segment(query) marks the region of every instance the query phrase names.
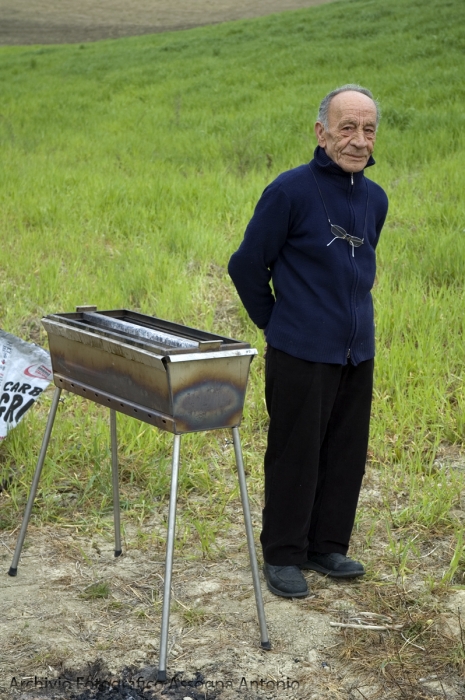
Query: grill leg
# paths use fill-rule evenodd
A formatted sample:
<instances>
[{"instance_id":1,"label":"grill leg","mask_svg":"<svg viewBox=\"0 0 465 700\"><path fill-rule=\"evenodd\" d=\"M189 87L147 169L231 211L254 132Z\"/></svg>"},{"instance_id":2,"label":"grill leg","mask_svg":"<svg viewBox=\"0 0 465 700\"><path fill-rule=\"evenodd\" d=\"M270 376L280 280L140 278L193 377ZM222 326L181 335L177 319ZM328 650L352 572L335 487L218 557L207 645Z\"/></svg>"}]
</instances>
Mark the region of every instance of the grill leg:
<instances>
[{"instance_id":1,"label":"grill leg","mask_svg":"<svg viewBox=\"0 0 465 700\"><path fill-rule=\"evenodd\" d=\"M115 535L115 549L114 554L116 558L122 554L121 541L120 510L119 489L118 466L117 439L117 425L116 412L114 409L110 409L110 424L111 442L112 464L112 476L113 498L114 527Z\"/></svg>"},{"instance_id":2,"label":"grill leg","mask_svg":"<svg viewBox=\"0 0 465 700\"><path fill-rule=\"evenodd\" d=\"M243 512L252 574L256 603L261 635L261 647L267 650L271 649L271 645L269 641L260 583L258 567L254 542L252 524L249 505L243 460L239 432L238 427L232 428L234 446L238 475Z\"/></svg>"},{"instance_id":3,"label":"grill leg","mask_svg":"<svg viewBox=\"0 0 465 700\"><path fill-rule=\"evenodd\" d=\"M8 572L9 576L16 576L17 572L17 568L29 521L36 493L52 430L56 414L60 396L62 390L56 386L52 404L50 410L39 456L33 479L29 496L15 550L10 568Z\"/></svg>"},{"instance_id":4,"label":"grill leg","mask_svg":"<svg viewBox=\"0 0 465 700\"><path fill-rule=\"evenodd\" d=\"M160 644L160 651L158 671L158 680L162 682L167 680L166 670L170 607L171 585L174 545L178 479L180 446L181 435L174 435L170 495L169 506L168 527L166 551L165 570L162 616Z\"/></svg>"}]
</instances>

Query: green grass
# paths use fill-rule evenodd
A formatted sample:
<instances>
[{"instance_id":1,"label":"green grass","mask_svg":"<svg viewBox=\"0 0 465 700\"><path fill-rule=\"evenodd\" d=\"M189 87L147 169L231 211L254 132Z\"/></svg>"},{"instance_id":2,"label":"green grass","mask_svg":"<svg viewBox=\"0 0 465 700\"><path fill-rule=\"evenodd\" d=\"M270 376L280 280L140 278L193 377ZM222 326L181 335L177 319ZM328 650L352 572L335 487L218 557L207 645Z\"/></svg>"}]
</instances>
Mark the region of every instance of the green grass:
<instances>
[{"instance_id":1,"label":"green grass","mask_svg":"<svg viewBox=\"0 0 465 700\"><path fill-rule=\"evenodd\" d=\"M382 104L383 114L375 152L377 164L369 173L390 195L390 212L379 246L378 278L374 292L377 326L376 383L367 485L376 495L362 503L357 519L352 550L363 557L381 590L384 575L402 583L421 580L430 596L422 611L429 617L434 598L463 579L463 470L465 431L464 349L465 201L463 194L465 151L465 4L459 0L343 0L306 10L175 33L82 45L0 48L0 220L2 247L0 261L0 324L3 329L46 345L46 335L37 328L42 315L93 302L101 309L125 307L248 340L262 352L264 340L241 308L225 271L263 187L280 172L310 159L315 145L313 125L319 100L333 87L350 81L368 85ZM74 522L82 529L111 529L111 492L108 417L102 409L67 395L60 407L32 519L38 523ZM196 556L222 556L215 533L227 533L228 507L239 500L229 434L221 432L183 437L179 491L183 514L178 528L179 552L188 542ZM171 437L124 417L118 417L123 518L141 524L168 498ZM49 392L0 446L0 478L16 475L2 499L1 527L14 529L20 522L51 399ZM254 360L241 432L251 497L260 503L261 467L267 421L263 397L263 360ZM445 545L438 559L424 558L439 540ZM463 663L463 648L449 655L457 668ZM390 595L392 605L404 606L405 596ZM437 644L437 638L425 636L421 644ZM377 611L386 611L385 598L379 598Z\"/></svg>"},{"instance_id":2,"label":"green grass","mask_svg":"<svg viewBox=\"0 0 465 700\"><path fill-rule=\"evenodd\" d=\"M110 586L108 582L104 581L100 581L92 584L86 587L79 596L85 600L94 600L102 598L107 598L110 594Z\"/></svg>"}]
</instances>

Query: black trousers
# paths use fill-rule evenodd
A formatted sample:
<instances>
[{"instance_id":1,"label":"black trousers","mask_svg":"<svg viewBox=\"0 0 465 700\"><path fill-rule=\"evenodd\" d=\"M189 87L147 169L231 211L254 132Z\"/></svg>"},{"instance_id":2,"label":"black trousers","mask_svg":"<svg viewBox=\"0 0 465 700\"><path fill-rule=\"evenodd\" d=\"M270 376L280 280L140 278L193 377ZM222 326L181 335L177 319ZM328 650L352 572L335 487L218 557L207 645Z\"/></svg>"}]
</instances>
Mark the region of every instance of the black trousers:
<instances>
[{"instance_id":1,"label":"black trousers","mask_svg":"<svg viewBox=\"0 0 465 700\"><path fill-rule=\"evenodd\" d=\"M265 459L265 499L261 540L265 562L274 565L300 565L306 560L308 551L324 553L335 552L346 554L354 522L357 504L366 462L372 394L374 360L368 360L356 366L314 363L299 359L268 346L266 357L266 400L270 421Z\"/></svg>"}]
</instances>

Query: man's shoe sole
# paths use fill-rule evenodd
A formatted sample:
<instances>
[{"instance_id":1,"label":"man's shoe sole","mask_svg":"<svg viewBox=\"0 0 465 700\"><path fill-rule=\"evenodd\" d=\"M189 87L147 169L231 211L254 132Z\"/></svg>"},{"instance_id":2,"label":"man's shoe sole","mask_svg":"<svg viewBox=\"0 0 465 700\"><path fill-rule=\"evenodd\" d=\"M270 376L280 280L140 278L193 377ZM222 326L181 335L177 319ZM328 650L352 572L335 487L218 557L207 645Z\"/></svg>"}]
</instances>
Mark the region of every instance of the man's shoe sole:
<instances>
[{"instance_id":1,"label":"man's shoe sole","mask_svg":"<svg viewBox=\"0 0 465 700\"><path fill-rule=\"evenodd\" d=\"M281 591L273 587L268 581L265 576L265 578L268 590L274 594L281 597L290 598L299 598L308 597L309 591L305 591L297 593L289 593Z\"/></svg>"},{"instance_id":2,"label":"man's shoe sole","mask_svg":"<svg viewBox=\"0 0 465 700\"><path fill-rule=\"evenodd\" d=\"M308 597L309 593L308 587L304 590L297 592L287 592L275 587L271 584L267 575L267 566L264 562L263 568L263 572L267 587L269 591L278 596L289 598L295 598ZM306 584L305 580L302 574L301 575L303 580Z\"/></svg>"},{"instance_id":3,"label":"man's shoe sole","mask_svg":"<svg viewBox=\"0 0 465 700\"><path fill-rule=\"evenodd\" d=\"M355 572L345 572L343 571L339 572L334 570L328 569L316 563L308 561L300 568L307 570L312 570L325 575L335 578L356 578L365 575L365 571Z\"/></svg>"}]
</instances>

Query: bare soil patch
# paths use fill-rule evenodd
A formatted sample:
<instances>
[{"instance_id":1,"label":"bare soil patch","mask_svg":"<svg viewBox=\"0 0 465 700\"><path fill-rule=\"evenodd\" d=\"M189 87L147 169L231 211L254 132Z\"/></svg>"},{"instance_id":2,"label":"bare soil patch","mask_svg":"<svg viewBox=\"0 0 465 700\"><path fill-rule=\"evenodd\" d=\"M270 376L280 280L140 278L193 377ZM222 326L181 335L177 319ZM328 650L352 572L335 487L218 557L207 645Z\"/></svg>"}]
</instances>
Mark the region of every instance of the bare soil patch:
<instances>
[{"instance_id":1,"label":"bare soil patch","mask_svg":"<svg viewBox=\"0 0 465 700\"><path fill-rule=\"evenodd\" d=\"M78 534L73 527L30 528L16 578L6 576L17 533L2 533L0 557L3 573L0 577L0 636L2 647L0 662L0 697L32 700L36 698L106 698L105 689L131 687L147 695L112 693L111 697L156 698L172 697L232 700L281 697L296 700L336 700L347 696L341 664L335 666L329 651L338 640L336 631L330 627L327 608L337 610L354 582L336 583L312 573L307 574L312 593L308 599L290 600L275 597L262 587L272 651L262 651L251 575L240 510L232 508L229 516L234 524L232 536L224 542L228 557L206 560L192 550L175 554L173 573L167 684L156 683L156 667L158 662L164 568L163 548L146 544L155 533L167 532L162 512L140 527L126 526L124 556L115 559L110 527L107 536ZM141 532L148 537L143 545Z\"/></svg>"},{"instance_id":2,"label":"bare soil patch","mask_svg":"<svg viewBox=\"0 0 465 700\"><path fill-rule=\"evenodd\" d=\"M358 532L354 533L352 554L369 565L367 580L337 581L305 571L311 593L307 599L281 599L269 593L262 578L262 587L271 651L262 649L241 507L237 501L226 506L227 531L217 531L214 546L206 556L198 539L185 538L180 520L174 559L166 684L157 683L167 517L167 502L140 524L123 516L123 556L115 558L112 517L89 522L85 533L72 522L55 526L29 527L16 578L7 576L19 530L0 532L0 700L273 700L281 698L292 700L425 700L436 697L457 700L465 695L464 679L448 662L453 647L464 654L465 591L459 590L440 608L434 595L422 610L424 570L412 571L406 582L389 565L388 551L385 568L374 576L370 568L374 555L382 556L383 542L373 543L367 548ZM450 539L431 537L419 562L438 583L450 559ZM369 470L362 490L361 505L381 499L375 472ZM254 532L258 537L261 505L258 498L250 499ZM9 497L7 484L0 494L0 511ZM399 648L398 663L392 663L394 649ZM339 628L340 622L357 629ZM392 659L383 670L383 659Z\"/></svg>"},{"instance_id":3,"label":"bare soil patch","mask_svg":"<svg viewBox=\"0 0 465 700\"><path fill-rule=\"evenodd\" d=\"M0 45L10 45L77 43L178 30L233 20L255 17L327 3L334 0L98 0L21 0L0 0Z\"/></svg>"},{"instance_id":4,"label":"bare soil patch","mask_svg":"<svg viewBox=\"0 0 465 700\"><path fill-rule=\"evenodd\" d=\"M284 698L291 700L356 700L360 688L368 700L383 698L378 680L354 674L353 667L342 659L344 635L330 624L360 610L361 593L367 581L336 581L305 571L311 593L308 598L289 600L273 596L261 582L271 650L262 650L241 506L238 500L231 501L224 513L228 528L216 530L211 552L204 554L200 539L186 535L182 519L183 501L178 504L177 538L174 558L166 685L157 684L168 504L166 498L148 519L138 522L122 513L123 556L115 558L112 516L88 520L86 531L72 522L38 527L34 522L34 514L40 506L36 501L16 577L7 576L19 530L0 530L0 700L159 700L250 700ZM249 498L257 552L261 560L258 539L261 517L261 498ZM380 498L372 474L366 479L361 500ZM11 497L6 482L0 494L0 512ZM353 553L366 561L359 537L355 537ZM232 466L234 462L233 447L228 443L224 448ZM45 462L43 479L49 466ZM236 479L233 469L229 478Z\"/></svg>"}]
</instances>

